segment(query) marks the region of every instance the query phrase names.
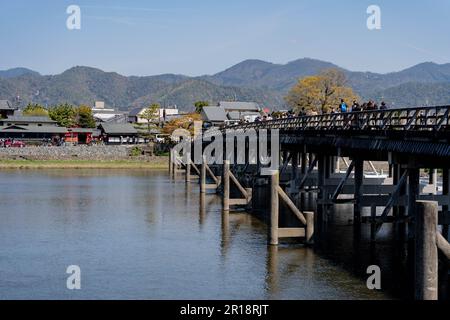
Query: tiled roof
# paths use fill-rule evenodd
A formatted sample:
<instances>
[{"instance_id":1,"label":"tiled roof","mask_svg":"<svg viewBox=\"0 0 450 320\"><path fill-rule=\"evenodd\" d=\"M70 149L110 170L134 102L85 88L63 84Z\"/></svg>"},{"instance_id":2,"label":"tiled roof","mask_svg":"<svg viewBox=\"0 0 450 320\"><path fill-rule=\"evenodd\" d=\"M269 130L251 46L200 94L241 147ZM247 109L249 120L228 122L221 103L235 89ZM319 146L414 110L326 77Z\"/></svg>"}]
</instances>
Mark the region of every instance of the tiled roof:
<instances>
[{"instance_id":1,"label":"tiled roof","mask_svg":"<svg viewBox=\"0 0 450 320\"><path fill-rule=\"evenodd\" d=\"M107 134L136 134L138 133L136 129L130 124L125 124L107 123L103 123L100 125Z\"/></svg>"},{"instance_id":2,"label":"tiled roof","mask_svg":"<svg viewBox=\"0 0 450 320\"><path fill-rule=\"evenodd\" d=\"M202 114L205 121L226 121L227 117L224 109L220 107L204 107L202 110Z\"/></svg>"},{"instance_id":3,"label":"tiled roof","mask_svg":"<svg viewBox=\"0 0 450 320\"><path fill-rule=\"evenodd\" d=\"M0 100L0 109L5 110L14 110L17 109L13 107L11 103L7 100Z\"/></svg>"},{"instance_id":4,"label":"tiled roof","mask_svg":"<svg viewBox=\"0 0 450 320\"><path fill-rule=\"evenodd\" d=\"M42 116L11 116L6 119L3 119L3 121L14 122L23 122L36 123L40 122L45 123L56 123L48 117Z\"/></svg>"},{"instance_id":5,"label":"tiled roof","mask_svg":"<svg viewBox=\"0 0 450 320\"><path fill-rule=\"evenodd\" d=\"M229 102L221 101L220 103L219 101L219 106L223 108L227 111L259 111L260 109L257 103L251 102L237 102L239 101L233 102Z\"/></svg>"},{"instance_id":6,"label":"tiled roof","mask_svg":"<svg viewBox=\"0 0 450 320\"><path fill-rule=\"evenodd\" d=\"M0 126L0 132L13 133L49 133L62 134L67 132L67 128L63 127L51 126L25 126L15 125L13 126Z\"/></svg>"},{"instance_id":7,"label":"tiled roof","mask_svg":"<svg viewBox=\"0 0 450 320\"><path fill-rule=\"evenodd\" d=\"M129 116L134 117L139 115L139 113L141 113L144 108L135 108L129 111Z\"/></svg>"}]
</instances>

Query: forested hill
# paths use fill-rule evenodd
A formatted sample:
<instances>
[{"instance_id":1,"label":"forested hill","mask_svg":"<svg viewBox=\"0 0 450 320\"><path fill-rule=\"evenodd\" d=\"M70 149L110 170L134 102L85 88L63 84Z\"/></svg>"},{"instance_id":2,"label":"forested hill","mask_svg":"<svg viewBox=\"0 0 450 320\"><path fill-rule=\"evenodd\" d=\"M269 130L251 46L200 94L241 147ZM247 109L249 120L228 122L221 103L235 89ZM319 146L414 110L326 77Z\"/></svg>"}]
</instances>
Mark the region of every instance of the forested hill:
<instances>
[{"instance_id":1,"label":"forested hill","mask_svg":"<svg viewBox=\"0 0 450 320\"><path fill-rule=\"evenodd\" d=\"M384 74L365 72L351 72L331 63L312 59L300 59L286 64L275 64L259 60L246 60L226 70L213 75L198 77L189 77L181 75L169 74L141 77L128 77L115 73L88 67L75 67L57 75L43 75L31 70L22 68L0 71L0 99L13 100L15 96L20 96L22 105L31 102L50 105L66 102L74 104L91 104L97 100L105 101L108 106L124 109L137 106L144 106L157 101L162 105L177 105L182 109L191 111L194 101L206 100L214 103L221 100L232 100L255 101L267 108L284 108L283 97L299 78L316 74L325 69L338 68L346 73L349 83L362 98L367 99L385 100L391 106L409 106L441 104L450 104L450 64L423 63L399 72Z\"/></svg>"}]
</instances>

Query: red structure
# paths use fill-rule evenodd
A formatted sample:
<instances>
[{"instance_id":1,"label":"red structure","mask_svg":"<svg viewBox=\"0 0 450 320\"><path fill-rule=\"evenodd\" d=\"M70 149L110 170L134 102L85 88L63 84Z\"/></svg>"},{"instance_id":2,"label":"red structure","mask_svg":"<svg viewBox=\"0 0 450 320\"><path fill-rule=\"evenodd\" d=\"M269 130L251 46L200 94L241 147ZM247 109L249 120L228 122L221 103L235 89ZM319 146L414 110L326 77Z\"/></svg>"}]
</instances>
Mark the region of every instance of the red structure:
<instances>
[{"instance_id":1,"label":"red structure","mask_svg":"<svg viewBox=\"0 0 450 320\"><path fill-rule=\"evenodd\" d=\"M68 130L65 134L65 143L84 144L90 144L94 139L96 129L82 128L68 128Z\"/></svg>"}]
</instances>

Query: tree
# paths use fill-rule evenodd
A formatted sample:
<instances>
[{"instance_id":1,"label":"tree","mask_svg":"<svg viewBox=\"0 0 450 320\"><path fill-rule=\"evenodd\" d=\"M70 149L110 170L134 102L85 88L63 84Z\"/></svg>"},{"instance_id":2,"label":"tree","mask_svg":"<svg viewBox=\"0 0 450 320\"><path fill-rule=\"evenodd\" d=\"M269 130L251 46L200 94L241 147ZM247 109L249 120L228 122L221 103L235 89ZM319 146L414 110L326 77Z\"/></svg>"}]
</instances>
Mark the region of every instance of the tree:
<instances>
[{"instance_id":1,"label":"tree","mask_svg":"<svg viewBox=\"0 0 450 320\"><path fill-rule=\"evenodd\" d=\"M67 104L61 104L53 107L48 110L50 118L58 123L58 125L65 127L73 127L76 123L76 116L77 114L75 109L73 106L66 103Z\"/></svg>"},{"instance_id":2,"label":"tree","mask_svg":"<svg viewBox=\"0 0 450 320\"><path fill-rule=\"evenodd\" d=\"M34 104L30 103L25 108L22 113L25 116L48 116L48 111L45 107L38 104Z\"/></svg>"},{"instance_id":3,"label":"tree","mask_svg":"<svg viewBox=\"0 0 450 320\"><path fill-rule=\"evenodd\" d=\"M194 113L188 114L178 118L171 120L167 123L165 125L162 131L165 134L171 135L176 129L184 129L189 130L192 136L194 132L194 121L201 121L201 117L199 113Z\"/></svg>"},{"instance_id":4,"label":"tree","mask_svg":"<svg viewBox=\"0 0 450 320\"><path fill-rule=\"evenodd\" d=\"M209 102L205 101L197 101L197 103L196 101L194 105L195 107L195 112L199 114L202 112L203 108L209 106Z\"/></svg>"},{"instance_id":5,"label":"tree","mask_svg":"<svg viewBox=\"0 0 450 320\"><path fill-rule=\"evenodd\" d=\"M346 78L344 73L336 69L330 69L324 71L318 75L303 78L293 87L285 98L286 101L296 112L302 108L309 111L315 111L324 113L328 112L339 105L342 98L350 104L353 100L359 100L358 95L353 92L352 88L346 86Z\"/></svg>"},{"instance_id":6,"label":"tree","mask_svg":"<svg viewBox=\"0 0 450 320\"><path fill-rule=\"evenodd\" d=\"M93 116L92 110L89 106L81 105L82 106L78 107L76 111L77 115L77 119L76 123L79 127L84 128L95 128L96 124L95 120Z\"/></svg>"},{"instance_id":7,"label":"tree","mask_svg":"<svg viewBox=\"0 0 450 320\"><path fill-rule=\"evenodd\" d=\"M146 120L147 122L148 133L150 136L151 132L152 123L154 127L155 126L155 122L159 122L160 116L160 105L156 103L153 103L152 105L145 109L143 113L139 116L142 118Z\"/></svg>"}]
</instances>

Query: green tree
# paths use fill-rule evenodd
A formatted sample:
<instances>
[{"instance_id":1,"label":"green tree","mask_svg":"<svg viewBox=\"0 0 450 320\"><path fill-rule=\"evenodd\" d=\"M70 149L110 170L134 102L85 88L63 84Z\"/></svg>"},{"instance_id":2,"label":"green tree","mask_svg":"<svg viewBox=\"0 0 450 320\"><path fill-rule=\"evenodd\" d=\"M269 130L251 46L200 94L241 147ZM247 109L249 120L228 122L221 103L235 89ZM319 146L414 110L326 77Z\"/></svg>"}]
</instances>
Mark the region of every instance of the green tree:
<instances>
[{"instance_id":1,"label":"green tree","mask_svg":"<svg viewBox=\"0 0 450 320\"><path fill-rule=\"evenodd\" d=\"M158 123L160 119L160 105L156 103L154 103L143 111L140 117L146 120L147 121L148 135L152 134L151 133L151 128L156 126L156 123Z\"/></svg>"},{"instance_id":2,"label":"green tree","mask_svg":"<svg viewBox=\"0 0 450 320\"><path fill-rule=\"evenodd\" d=\"M197 103L196 101L194 105L195 107L195 112L199 114L202 112L203 108L209 106L209 102L205 101L197 101Z\"/></svg>"},{"instance_id":3,"label":"green tree","mask_svg":"<svg viewBox=\"0 0 450 320\"><path fill-rule=\"evenodd\" d=\"M338 106L342 98L349 104L354 100L359 100L358 95L353 92L352 88L347 86L345 74L341 71L336 69L330 69L324 71L318 75L303 78L293 87L285 98L286 102L295 110L297 111L304 107L307 111L313 111L325 113Z\"/></svg>"},{"instance_id":4,"label":"green tree","mask_svg":"<svg viewBox=\"0 0 450 320\"><path fill-rule=\"evenodd\" d=\"M73 106L66 103L67 104L61 104L53 107L48 110L50 118L58 123L58 125L65 127L73 127L76 123L76 116L77 114L75 109Z\"/></svg>"},{"instance_id":5,"label":"green tree","mask_svg":"<svg viewBox=\"0 0 450 320\"><path fill-rule=\"evenodd\" d=\"M77 115L77 125L82 128L95 128L96 124L95 120L93 116L92 110L89 106L81 105L82 106L78 107L76 111Z\"/></svg>"},{"instance_id":6,"label":"green tree","mask_svg":"<svg viewBox=\"0 0 450 320\"><path fill-rule=\"evenodd\" d=\"M35 104L29 103L24 109L22 113L25 116L48 116L48 111L45 107L38 104Z\"/></svg>"}]
</instances>

